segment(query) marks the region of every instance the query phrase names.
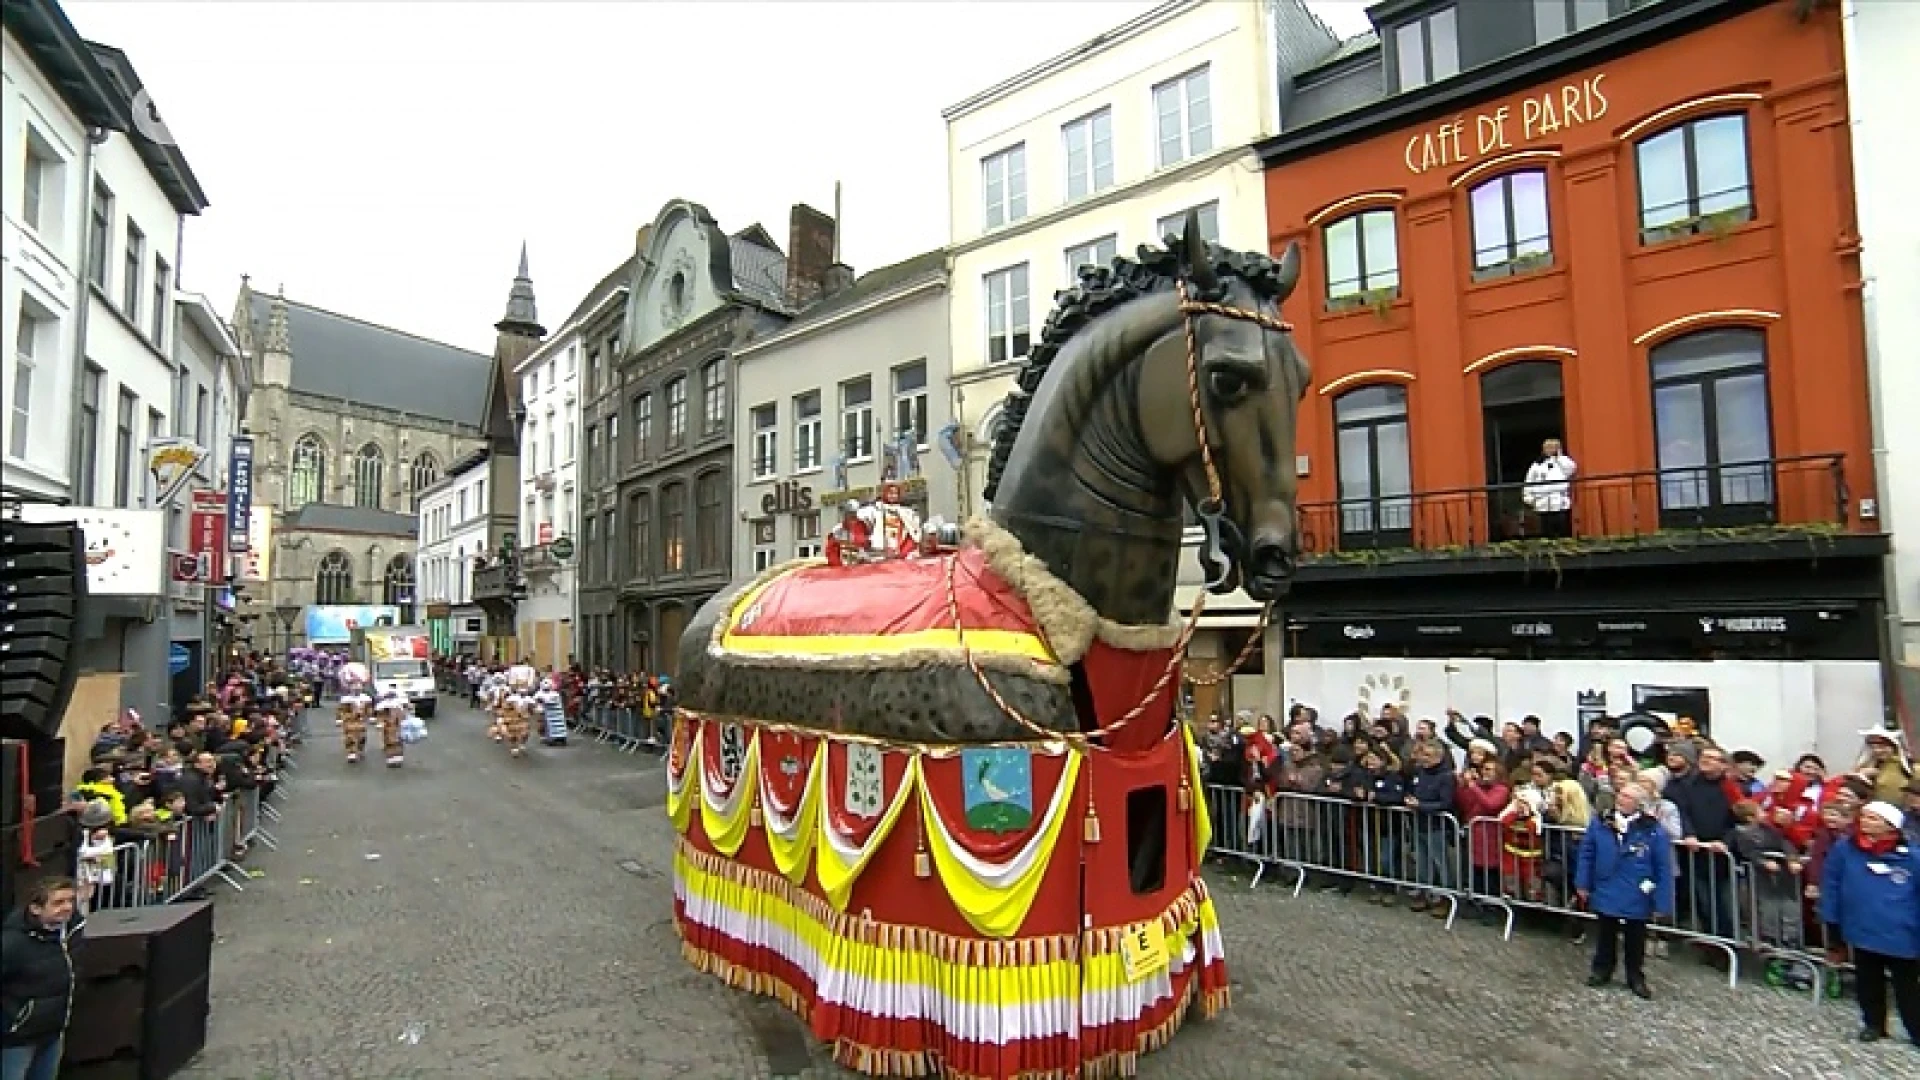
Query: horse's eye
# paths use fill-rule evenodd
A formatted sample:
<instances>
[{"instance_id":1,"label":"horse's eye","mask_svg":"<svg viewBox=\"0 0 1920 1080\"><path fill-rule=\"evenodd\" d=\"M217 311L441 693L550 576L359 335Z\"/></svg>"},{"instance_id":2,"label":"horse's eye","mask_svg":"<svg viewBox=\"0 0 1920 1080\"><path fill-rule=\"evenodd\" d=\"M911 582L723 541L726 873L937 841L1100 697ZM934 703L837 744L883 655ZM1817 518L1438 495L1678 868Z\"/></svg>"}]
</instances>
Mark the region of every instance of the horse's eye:
<instances>
[{"instance_id":1,"label":"horse's eye","mask_svg":"<svg viewBox=\"0 0 1920 1080\"><path fill-rule=\"evenodd\" d=\"M1209 388L1215 397L1223 399L1237 398L1246 391L1248 384L1244 376L1231 370L1216 370L1209 374Z\"/></svg>"}]
</instances>

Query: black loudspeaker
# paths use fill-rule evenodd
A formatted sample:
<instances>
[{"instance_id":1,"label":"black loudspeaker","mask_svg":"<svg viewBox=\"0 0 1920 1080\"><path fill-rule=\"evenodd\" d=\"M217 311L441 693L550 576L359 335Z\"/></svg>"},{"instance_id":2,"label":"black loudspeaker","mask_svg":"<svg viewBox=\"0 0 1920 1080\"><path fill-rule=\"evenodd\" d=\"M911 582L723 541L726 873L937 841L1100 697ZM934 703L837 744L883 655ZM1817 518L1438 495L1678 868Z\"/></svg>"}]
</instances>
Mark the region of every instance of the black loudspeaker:
<instances>
[{"instance_id":1,"label":"black loudspeaker","mask_svg":"<svg viewBox=\"0 0 1920 1080\"><path fill-rule=\"evenodd\" d=\"M27 739L47 738L58 735L77 675L77 607L86 594L85 537L81 527L71 523L32 524L11 520L0 522L0 737Z\"/></svg>"},{"instance_id":2,"label":"black loudspeaker","mask_svg":"<svg viewBox=\"0 0 1920 1080\"><path fill-rule=\"evenodd\" d=\"M213 937L211 904L202 902L132 910L99 912L89 918L84 941L76 954L76 992L66 1043L67 1076L127 1076L145 1080L166 1080L186 1065L205 1045L209 1009L209 970Z\"/></svg>"}]
</instances>

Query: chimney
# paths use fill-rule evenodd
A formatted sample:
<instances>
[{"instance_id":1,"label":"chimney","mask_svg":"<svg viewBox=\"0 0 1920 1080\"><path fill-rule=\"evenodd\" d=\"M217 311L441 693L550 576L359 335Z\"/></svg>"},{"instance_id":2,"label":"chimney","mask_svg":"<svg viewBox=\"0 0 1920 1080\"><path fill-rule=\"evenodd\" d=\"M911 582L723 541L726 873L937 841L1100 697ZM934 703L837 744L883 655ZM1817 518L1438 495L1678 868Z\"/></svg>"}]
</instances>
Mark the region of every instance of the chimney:
<instances>
[{"instance_id":1,"label":"chimney","mask_svg":"<svg viewBox=\"0 0 1920 1080\"><path fill-rule=\"evenodd\" d=\"M834 265L836 250L836 223L833 218L804 204L795 204L791 209L789 242L787 256L786 297L789 307L795 310L802 309L820 299L825 290L830 268Z\"/></svg>"},{"instance_id":2,"label":"chimney","mask_svg":"<svg viewBox=\"0 0 1920 1080\"><path fill-rule=\"evenodd\" d=\"M825 272L821 300L836 295L852 287L856 278L855 272L850 266L836 261L829 266Z\"/></svg>"}]
</instances>

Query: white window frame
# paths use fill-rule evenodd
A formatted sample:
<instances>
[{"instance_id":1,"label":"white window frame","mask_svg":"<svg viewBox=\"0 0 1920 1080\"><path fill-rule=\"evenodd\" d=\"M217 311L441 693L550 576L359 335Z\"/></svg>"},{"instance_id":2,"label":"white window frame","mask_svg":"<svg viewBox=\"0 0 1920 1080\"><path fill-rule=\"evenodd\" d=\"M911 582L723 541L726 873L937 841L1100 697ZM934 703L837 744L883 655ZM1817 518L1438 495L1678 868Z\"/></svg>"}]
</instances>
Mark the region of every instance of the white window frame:
<instances>
[{"instance_id":1,"label":"white window frame","mask_svg":"<svg viewBox=\"0 0 1920 1080\"><path fill-rule=\"evenodd\" d=\"M823 404L819 389L794 396L794 474L800 475L819 471L822 467L822 414ZM803 415L801 409L802 403L810 403L813 411L810 415Z\"/></svg>"},{"instance_id":2,"label":"white window frame","mask_svg":"<svg viewBox=\"0 0 1920 1080\"><path fill-rule=\"evenodd\" d=\"M1024 219L1028 214L1026 149L1024 141L981 159L981 192L984 229L991 230Z\"/></svg>"},{"instance_id":3,"label":"white window frame","mask_svg":"<svg viewBox=\"0 0 1920 1080\"><path fill-rule=\"evenodd\" d=\"M24 162L22 181L22 221L35 234L44 234L49 218L57 216L59 199L57 170L60 164L42 149L38 131L28 124L26 131Z\"/></svg>"},{"instance_id":4,"label":"white window frame","mask_svg":"<svg viewBox=\"0 0 1920 1080\"><path fill-rule=\"evenodd\" d=\"M18 460L27 460L29 448L30 416L37 356L39 352L40 319L22 303L17 313L18 321L15 338L16 367L9 393L10 426L7 450L8 456Z\"/></svg>"},{"instance_id":5,"label":"white window frame","mask_svg":"<svg viewBox=\"0 0 1920 1080\"><path fill-rule=\"evenodd\" d=\"M861 376L839 383L840 418L839 443L844 462L850 465L873 461L875 451L872 380L872 376ZM857 387L865 387L864 401L856 403L849 402L849 391ZM856 429L860 436L857 441L849 437Z\"/></svg>"},{"instance_id":6,"label":"white window frame","mask_svg":"<svg viewBox=\"0 0 1920 1080\"><path fill-rule=\"evenodd\" d=\"M1117 254L1117 234L1109 234L1103 237L1067 248L1064 253L1067 287L1071 288L1079 282L1078 273L1081 266L1110 267Z\"/></svg>"},{"instance_id":7,"label":"white window frame","mask_svg":"<svg viewBox=\"0 0 1920 1080\"><path fill-rule=\"evenodd\" d=\"M1062 160L1065 173L1063 188L1066 200L1071 201L1096 193L1115 184L1111 107L1104 107L1061 126ZM1083 159L1076 168L1076 153Z\"/></svg>"},{"instance_id":8,"label":"white window frame","mask_svg":"<svg viewBox=\"0 0 1920 1080\"><path fill-rule=\"evenodd\" d=\"M1182 238L1187 214L1198 210L1200 220L1201 237L1212 243L1220 243L1219 202L1215 200L1159 218L1155 225L1156 239L1164 241L1167 236Z\"/></svg>"},{"instance_id":9,"label":"white window frame","mask_svg":"<svg viewBox=\"0 0 1920 1080\"><path fill-rule=\"evenodd\" d=\"M701 381L703 412L703 435L716 434L724 428L727 413L729 386L728 359L724 356L711 359L701 367Z\"/></svg>"},{"instance_id":10,"label":"white window frame","mask_svg":"<svg viewBox=\"0 0 1920 1080\"><path fill-rule=\"evenodd\" d=\"M667 404L666 446L670 450L677 450L686 444L687 387L688 379L684 374L668 381L665 388Z\"/></svg>"},{"instance_id":11,"label":"white window frame","mask_svg":"<svg viewBox=\"0 0 1920 1080\"><path fill-rule=\"evenodd\" d=\"M752 555L753 567L756 574L770 570L775 563L777 552L777 524L774 518L762 518L750 521L750 537L753 542Z\"/></svg>"},{"instance_id":12,"label":"white window frame","mask_svg":"<svg viewBox=\"0 0 1920 1080\"><path fill-rule=\"evenodd\" d=\"M754 481L774 479L778 474L777 454L778 444L778 412L776 403L764 403L753 407L751 411L752 435L750 467L750 476Z\"/></svg>"},{"instance_id":13,"label":"white window frame","mask_svg":"<svg viewBox=\"0 0 1920 1080\"><path fill-rule=\"evenodd\" d=\"M1209 152L1215 147L1210 71L1210 65L1203 65L1155 85L1152 89L1152 101L1154 159L1158 168L1167 168ZM1165 129L1171 117L1178 124L1177 137Z\"/></svg>"},{"instance_id":14,"label":"white window frame","mask_svg":"<svg viewBox=\"0 0 1920 1080\"><path fill-rule=\"evenodd\" d=\"M1032 349L1031 312L1031 277L1029 265L1025 262L983 275L986 339L984 353L988 366L1021 361ZM1003 343L1003 356L994 357L994 346L997 341ZM997 329L994 324L996 307L1000 310L1002 326ZM1023 335L1027 338L1023 348L1019 340Z\"/></svg>"},{"instance_id":15,"label":"white window frame","mask_svg":"<svg viewBox=\"0 0 1920 1080\"><path fill-rule=\"evenodd\" d=\"M1398 214L1390 207L1370 207L1344 216L1323 226L1321 232L1322 253L1326 272L1326 304L1330 311L1362 306L1365 296L1390 292L1397 299L1401 289L1401 270L1398 264ZM1337 230L1350 226L1356 251L1355 263L1360 275L1357 279L1334 281L1332 252ZM1375 215L1383 216L1391 224L1387 247L1392 250L1391 266L1374 266L1371 261L1382 253L1369 247L1367 227L1368 220L1380 220Z\"/></svg>"},{"instance_id":16,"label":"white window frame","mask_svg":"<svg viewBox=\"0 0 1920 1080\"><path fill-rule=\"evenodd\" d=\"M923 450L928 449L930 436L927 379L927 364L924 358L896 366L890 371L890 380L893 392L893 436L895 440L904 429L903 418L913 425L916 449ZM902 388L902 375L917 368L920 374L918 388Z\"/></svg>"}]
</instances>

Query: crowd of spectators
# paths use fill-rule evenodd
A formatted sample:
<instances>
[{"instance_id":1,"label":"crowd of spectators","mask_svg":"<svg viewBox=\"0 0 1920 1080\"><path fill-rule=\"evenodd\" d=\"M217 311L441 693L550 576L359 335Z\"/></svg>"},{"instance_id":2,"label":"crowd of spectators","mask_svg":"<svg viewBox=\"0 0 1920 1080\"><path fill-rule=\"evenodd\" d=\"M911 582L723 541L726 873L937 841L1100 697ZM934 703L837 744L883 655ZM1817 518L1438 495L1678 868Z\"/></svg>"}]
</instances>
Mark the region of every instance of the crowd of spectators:
<instances>
[{"instance_id":1,"label":"crowd of spectators","mask_svg":"<svg viewBox=\"0 0 1920 1080\"><path fill-rule=\"evenodd\" d=\"M588 668L574 660L565 667L538 668L529 661L522 662L536 668L542 680L551 680L562 699L568 727L592 726L621 734L643 748L662 749L670 742L672 718L677 701L670 677L645 673L616 673L604 667ZM481 689L489 677L504 674L509 666L503 663L485 664L473 657L441 656L433 662L441 689L460 694L476 707L480 704Z\"/></svg>"},{"instance_id":2,"label":"crowd of spectators","mask_svg":"<svg viewBox=\"0 0 1920 1080\"><path fill-rule=\"evenodd\" d=\"M1534 715L1503 724L1449 710L1445 720L1410 719L1390 704L1373 716L1363 705L1330 726L1310 706L1294 705L1284 723L1247 713L1210 718L1202 740L1207 782L1215 792L1216 832L1229 850L1306 867L1326 890L1349 893L1364 887L1373 901L1448 916L1461 896L1478 903L1482 919L1498 923L1513 906L1550 912L1573 938L1587 932L1594 854L1581 849L1590 828L1603 824L1622 837L1643 818L1657 829L1669 857L1668 880L1645 880L1646 918L1689 936L1756 948L1769 957L1767 982L1812 990L1820 969L1798 959L1822 954L1835 965L1854 936L1889 930L1902 942L1910 919L1912 942L1884 954L1897 996L1920 1014L1920 978L1920 902L1892 912L1861 909L1851 930L1821 898L1830 854L1890 819L1906 850L1920 848L1920 777L1898 731L1865 730L1859 759L1837 772L1811 752L1772 772L1758 753L1722 747L1684 718L1669 723L1650 717L1593 719L1584 732L1547 735ZM1629 984L1644 997L1651 992L1629 964Z\"/></svg>"}]
</instances>

